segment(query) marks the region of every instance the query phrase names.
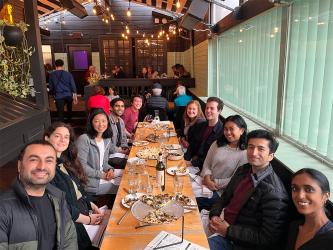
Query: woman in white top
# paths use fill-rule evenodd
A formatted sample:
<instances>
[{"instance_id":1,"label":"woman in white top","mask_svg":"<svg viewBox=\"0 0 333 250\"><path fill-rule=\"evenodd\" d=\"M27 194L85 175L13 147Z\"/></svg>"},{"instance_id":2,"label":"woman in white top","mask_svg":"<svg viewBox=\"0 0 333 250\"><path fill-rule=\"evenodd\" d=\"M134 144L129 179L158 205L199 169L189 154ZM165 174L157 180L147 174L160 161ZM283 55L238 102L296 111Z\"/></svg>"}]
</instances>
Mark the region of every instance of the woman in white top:
<instances>
[{"instance_id":1,"label":"woman in white top","mask_svg":"<svg viewBox=\"0 0 333 250\"><path fill-rule=\"evenodd\" d=\"M114 172L112 167L108 163L109 156L110 152L114 152L115 148L111 141L112 133L110 122L108 117L103 109L97 108L99 109L92 109L88 118L87 133L82 135L78 138L76 143L78 150L78 158L88 178L88 182L86 187L86 191L95 195L112 194L116 192L118 186L114 185L111 181L114 177Z\"/></svg>"},{"instance_id":2,"label":"woman in white top","mask_svg":"<svg viewBox=\"0 0 333 250\"><path fill-rule=\"evenodd\" d=\"M201 170L202 183L209 188L213 193L213 198L198 197L197 200L200 211L202 208L209 210L214 203L216 202L238 167L247 163L246 149L247 124L241 116L237 115L233 115L226 118L224 122L224 127L222 136L213 143L210 148L205 159L202 171Z\"/></svg>"}]
</instances>

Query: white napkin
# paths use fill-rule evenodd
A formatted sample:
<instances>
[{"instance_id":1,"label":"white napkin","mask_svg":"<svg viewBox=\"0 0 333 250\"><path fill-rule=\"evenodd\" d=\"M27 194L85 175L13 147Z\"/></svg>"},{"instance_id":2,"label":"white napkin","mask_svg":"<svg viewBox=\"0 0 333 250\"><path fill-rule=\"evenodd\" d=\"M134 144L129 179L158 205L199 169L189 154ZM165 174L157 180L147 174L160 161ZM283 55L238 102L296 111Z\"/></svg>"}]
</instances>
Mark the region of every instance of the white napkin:
<instances>
[{"instance_id":1,"label":"white napkin","mask_svg":"<svg viewBox=\"0 0 333 250\"><path fill-rule=\"evenodd\" d=\"M196 197L201 197L212 198L213 194L213 190L212 192L209 188L202 184L202 177L200 176L189 173L190 176L192 181L192 189Z\"/></svg>"}]
</instances>

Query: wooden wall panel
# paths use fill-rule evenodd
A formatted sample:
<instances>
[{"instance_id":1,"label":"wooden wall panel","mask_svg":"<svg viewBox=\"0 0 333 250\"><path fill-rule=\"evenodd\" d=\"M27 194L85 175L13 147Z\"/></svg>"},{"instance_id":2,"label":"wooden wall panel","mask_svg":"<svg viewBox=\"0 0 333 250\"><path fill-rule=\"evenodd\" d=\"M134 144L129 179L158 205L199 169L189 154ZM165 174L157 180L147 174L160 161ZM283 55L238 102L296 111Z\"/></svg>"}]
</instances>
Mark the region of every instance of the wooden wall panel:
<instances>
[{"instance_id":1,"label":"wooden wall panel","mask_svg":"<svg viewBox=\"0 0 333 250\"><path fill-rule=\"evenodd\" d=\"M17 0L8 0L7 3L11 4L13 7L13 16L14 22L24 21L24 5L23 1ZM5 16L7 11L6 8L3 8L0 12L0 19L4 19Z\"/></svg>"}]
</instances>

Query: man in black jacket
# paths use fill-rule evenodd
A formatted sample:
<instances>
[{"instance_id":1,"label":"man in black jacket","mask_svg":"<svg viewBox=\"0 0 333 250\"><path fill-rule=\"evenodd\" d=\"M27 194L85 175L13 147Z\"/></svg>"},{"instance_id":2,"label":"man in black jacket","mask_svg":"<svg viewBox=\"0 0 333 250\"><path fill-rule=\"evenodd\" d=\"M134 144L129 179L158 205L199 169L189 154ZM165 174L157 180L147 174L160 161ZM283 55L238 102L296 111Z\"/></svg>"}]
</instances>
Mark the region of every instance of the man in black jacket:
<instances>
[{"instance_id":1,"label":"man in black jacket","mask_svg":"<svg viewBox=\"0 0 333 250\"><path fill-rule=\"evenodd\" d=\"M216 97L209 97L206 103L205 112L206 122L196 123L192 129L191 134L196 135L188 139L189 145L187 151L184 156L188 166L192 165L194 167L201 171L202 167L208 151L211 145L223 132L223 124L219 117L223 109L224 104L222 100Z\"/></svg>"},{"instance_id":2,"label":"man in black jacket","mask_svg":"<svg viewBox=\"0 0 333 250\"><path fill-rule=\"evenodd\" d=\"M282 249L278 244L283 242L282 238L287 225L288 195L281 180L274 171L270 163L279 144L270 132L263 130L254 130L248 134L247 155L249 163L240 167L232 178L221 197L221 199L215 204L210 212L210 218L209 229L215 234L209 238L210 249L234 249L232 250L251 249L255 250L264 249Z\"/></svg>"},{"instance_id":3,"label":"man in black jacket","mask_svg":"<svg viewBox=\"0 0 333 250\"><path fill-rule=\"evenodd\" d=\"M25 146L19 155L18 168L19 175L12 189L4 193L0 197L0 249L4 249L51 250L55 249L64 250L74 250L78 249L76 231L65 201L65 194L53 186L48 184L55 176L56 156L56 151L50 143L43 141L35 141Z\"/></svg>"}]
</instances>

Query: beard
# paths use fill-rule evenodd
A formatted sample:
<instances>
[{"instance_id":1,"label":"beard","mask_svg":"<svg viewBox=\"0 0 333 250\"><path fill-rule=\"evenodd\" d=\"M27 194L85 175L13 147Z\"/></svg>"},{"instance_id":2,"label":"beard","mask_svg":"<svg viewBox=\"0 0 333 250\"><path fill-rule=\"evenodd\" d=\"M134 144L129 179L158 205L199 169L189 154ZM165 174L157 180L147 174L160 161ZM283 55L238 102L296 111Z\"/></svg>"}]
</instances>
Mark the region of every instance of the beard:
<instances>
[{"instance_id":1,"label":"beard","mask_svg":"<svg viewBox=\"0 0 333 250\"><path fill-rule=\"evenodd\" d=\"M20 179L23 183L31 188L35 189L39 189L44 187L53 179L54 175L51 175L49 171L43 170L34 170L29 173L21 174L19 175ZM38 173L42 173L46 174L44 178L38 178L33 175Z\"/></svg>"}]
</instances>

